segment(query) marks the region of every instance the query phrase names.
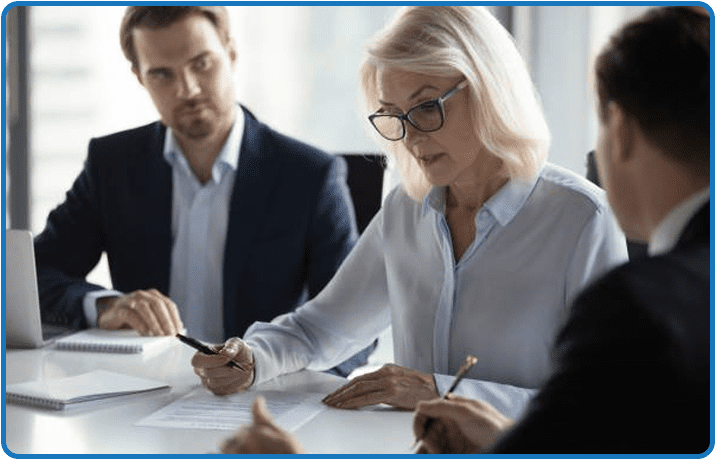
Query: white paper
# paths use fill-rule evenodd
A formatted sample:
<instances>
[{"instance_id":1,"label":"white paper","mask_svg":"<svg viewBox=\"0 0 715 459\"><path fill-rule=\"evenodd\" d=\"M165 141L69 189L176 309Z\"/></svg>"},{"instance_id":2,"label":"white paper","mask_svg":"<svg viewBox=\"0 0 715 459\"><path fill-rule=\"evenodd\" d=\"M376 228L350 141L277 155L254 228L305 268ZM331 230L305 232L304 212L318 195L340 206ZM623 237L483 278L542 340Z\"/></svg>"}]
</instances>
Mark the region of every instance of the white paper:
<instances>
[{"instance_id":1,"label":"white paper","mask_svg":"<svg viewBox=\"0 0 715 459\"><path fill-rule=\"evenodd\" d=\"M172 336L155 337L147 336L142 336L134 330L111 330L95 328L89 328L56 340L55 349L69 351L82 351L97 352L120 353L139 353L154 350L159 350L178 341Z\"/></svg>"},{"instance_id":2,"label":"white paper","mask_svg":"<svg viewBox=\"0 0 715 459\"><path fill-rule=\"evenodd\" d=\"M136 423L137 426L168 428L176 428L232 431L242 425L252 423L251 408L255 397L260 394L265 400L268 411L276 424L288 431L294 431L324 410L324 405L321 401L325 394L305 393L295 393L275 391L253 391L223 396L216 396L203 388L199 388Z\"/></svg>"},{"instance_id":3,"label":"white paper","mask_svg":"<svg viewBox=\"0 0 715 459\"><path fill-rule=\"evenodd\" d=\"M90 372L74 376L13 384L6 386L6 396L10 399L20 402L24 401L42 405L54 405L57 409L66 404L80 402L144 392L166 388L170 387L163 382L102 370L95 370Z\"/></svg>"}]
</instances>

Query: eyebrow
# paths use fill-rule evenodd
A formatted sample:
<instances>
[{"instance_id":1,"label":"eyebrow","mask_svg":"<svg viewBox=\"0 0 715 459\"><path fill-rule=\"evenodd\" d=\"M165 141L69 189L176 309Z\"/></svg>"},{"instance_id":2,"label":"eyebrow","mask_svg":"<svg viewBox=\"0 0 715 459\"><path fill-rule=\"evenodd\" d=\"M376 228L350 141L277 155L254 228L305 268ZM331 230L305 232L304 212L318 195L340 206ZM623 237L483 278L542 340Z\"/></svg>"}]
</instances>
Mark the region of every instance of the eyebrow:
<instances>
[{"instance_id":1,"label":"eyebrow","mask_svg":"<svg viewBox=\"0 0 715 459\"><path fill-rule=\"evenodd\" d=\"M207 50L202 52L189 60L188 62L193 63L202 59L209 56L211 54L210 51Z\"/></svg>"},{"instance_id":2,"label":"eyebrow","mask_svg":"<svg viewBox=\"0 0 715 459\"><path fill-rule=\"evenodd\" d=\"M172 71L170 67L158 66L160 67L152 67L146 70L146 74L148 75L152 74L156 74L168 71ZM190 64L194 63L210 55L210 51L207 50L202 52L195 56L186 61Z\"/></svg>"},{"instance_id":3,"label":"eyebrow","mask_svg":"<svg viewBox=\"0 0 715 459\"><path fill-rule=\"evenodd\" d=\"M154 75L169 71L171 71L169 67L151 67L146 70L145 74L148 75Z\"/></svg>"},{"instance_id":4,"label":"eyebrow","mask_svg":"<svg viewBox=\"0 0 715 459\"><path fill-rule=\"evenodd\" d=\"M412 93L407 100L413 100L417 98L425 91L431 89L436 90L440 89L430 84L425 84ZM393 106L396 104L379 99L378 100L379 103L386 106Z\"/></svg>"}]
</instances>

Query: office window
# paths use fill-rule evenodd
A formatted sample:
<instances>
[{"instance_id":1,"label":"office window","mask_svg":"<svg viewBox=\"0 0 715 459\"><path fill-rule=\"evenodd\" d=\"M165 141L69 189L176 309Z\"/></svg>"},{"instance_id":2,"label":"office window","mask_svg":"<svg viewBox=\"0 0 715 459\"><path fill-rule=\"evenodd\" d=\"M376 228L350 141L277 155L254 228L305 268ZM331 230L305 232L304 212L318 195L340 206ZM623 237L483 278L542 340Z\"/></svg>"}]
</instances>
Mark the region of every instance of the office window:
<instances>
[{"instance_id":1,"label":"office window","mask_svg":"<svg viewBox=\"0 0 715 459\"><path fill-rule=\"evenodd\" d=\"M43 229L47 215L60 202L83 166L89 139L154 121L158 115L149 97L133 75L119 45L118 32L124 6L35 6L30 8L30 138L31 152L30 229L36 234ZM316 145L330 152L371 151L375 148L358 113L358 94L357 75L363 42L377 30L395 7L298 7L232 6L229 11L239 56L236 75L237 98L262 121L287 134ZM106 267L102 264L92 280L106 286L110 285Z\"/></svg>"},{"instance_id":2,"label":"office window","mask_svg":"<svg viewBox=\"0 0 715 459\"><path fill-rule=\"evenodd\" d=\"M366 125L359 112L357 73L366 39L374 34L395 10L395 6L256 6L229 6L238 55L236 78L237 96L259 119L290 135L335 153L375 151L375 146L365 130ZM30 7L29 101L30 119L30 229L36 233L42 230L48 212L64 199L64 194L83 166L88 139L153 121L158 116L147 94L133 76L118 44L118 28L125 6L63 6L43 5ZM553 134L552 161L581 174L585 173L584 154L595 146L596 125L589 71L593 58L607 36L623 21L642 12L647 6L525 6L501 7L494 10L503 22L512 28L518 45L526 57L543 100Z\"/></svg>"}]
</instances>

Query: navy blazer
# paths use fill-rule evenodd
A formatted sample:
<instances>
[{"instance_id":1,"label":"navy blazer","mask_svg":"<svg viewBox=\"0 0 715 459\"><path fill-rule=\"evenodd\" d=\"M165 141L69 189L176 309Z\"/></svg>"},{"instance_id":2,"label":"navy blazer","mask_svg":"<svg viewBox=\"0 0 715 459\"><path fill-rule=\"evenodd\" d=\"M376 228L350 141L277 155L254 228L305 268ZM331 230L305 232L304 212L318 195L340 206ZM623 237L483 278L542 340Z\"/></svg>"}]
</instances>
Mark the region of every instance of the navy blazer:
<instances>
[{"instance_id":1,"label":"navy blazer","mask_svg":"<svg viewBox=\"0 0 715 459\"><path fill-rule=\"evenodd\" d=\"M575 301L569 321L559 335L555 351L557 370L532 402L524 419L489 452L505 453L703 453L713 444L710 431L710 201L691 220L673 250L663 255L634 261L615 269L583 292Z\"/></svg>"},{"instance_id":2,"label":"navy blazer","mask_svg":"<svg viewBox=\"0 0 715 459\"><path fill-rule=\"evenodd\" d=\"M320 291L331 278L355 242L357 234L354 212L346 182L347 171L342 160L278 133L256 120L245 108L245 126L236 179L231 200L223 269L223 314L225 337L239 336L255 321L269 321L278 315L290 311ZM85 293L102 288L85 282L85 277L97 264L102 253L106 252L114 289L124 292L154 288L168 296L172 243L171 229L172 189L172 169L162 156L166 129L159 121L146 126L91 140L85 166L61 205L49 214L46 229L34 239L43 322L79 328L88 326L81 309Z\"/></svg>"}]
</instances>

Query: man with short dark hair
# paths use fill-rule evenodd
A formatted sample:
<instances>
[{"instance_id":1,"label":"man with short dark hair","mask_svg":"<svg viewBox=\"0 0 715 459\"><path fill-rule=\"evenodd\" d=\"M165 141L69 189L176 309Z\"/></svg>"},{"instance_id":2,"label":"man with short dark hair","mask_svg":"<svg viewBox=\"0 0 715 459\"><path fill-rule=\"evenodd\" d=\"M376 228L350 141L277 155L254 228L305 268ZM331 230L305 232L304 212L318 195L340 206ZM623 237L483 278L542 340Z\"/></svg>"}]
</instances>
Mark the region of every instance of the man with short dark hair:
<instances>
[{"instance_id":1,"label":"man with short dark hair","mask_svg":"<svg viewBox=\"0 0 715 459\"><path fill-rule=\"evenodd\" d=\"M533 400L522 420L515 424L484 402L457 398L420 404L415 420L415 435L423 440L423 452L560 453L702 453L710 449L710 210L709 184L710 132L709 16L703 8L667 7L652 10L616 33L595 63L601 131L596 157L600 176L619 223L629 239L648 243L649 256L618 267L588 288L575 300L570 319L559 335L555 351L556 371ZM437 420L428 431L424 429L429 418Z\"/></svg>"},{"instance_id":2,"label":"man with short dark hair","mask_svg":"<svg viewBox=\"0 0 715 459\"><path fill-rule=\"evenodd\" d=\"M110 329L133 328L146 335L172 335L185 326L189 334L208 342L223 342L228 336L240 336L255 320L265 321L292 310L325 287L358 237L343 161L272 130L235 102L233 77L237 54L229 29L228 13L224 6L128 6L121 25L120 42L134 74L149 94L162 120L139 128L91 140L86 164L64 202L49 215L46 228L35 240L43 321L78 328L93 326ZM108 291L84 281L105 251L115 291Z\"/></svg>"}]
</instances>

